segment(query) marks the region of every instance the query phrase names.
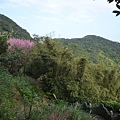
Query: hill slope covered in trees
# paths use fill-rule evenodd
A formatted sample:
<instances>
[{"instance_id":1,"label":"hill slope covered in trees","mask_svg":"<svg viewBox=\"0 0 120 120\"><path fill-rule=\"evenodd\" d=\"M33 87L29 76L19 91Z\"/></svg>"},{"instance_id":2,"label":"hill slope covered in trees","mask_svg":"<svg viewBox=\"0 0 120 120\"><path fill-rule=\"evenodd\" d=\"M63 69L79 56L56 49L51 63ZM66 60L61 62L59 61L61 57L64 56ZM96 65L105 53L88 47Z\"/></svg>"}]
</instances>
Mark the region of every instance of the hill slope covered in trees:
<instances>
[{"instance_id":1,"label":"hill slope covered in trees","mask_svg":"<svg viewBox=\"0 0 120 120\"><path fill-rule=\"evenodd\" d=\"M12 37L16 38L25 39L30 39L31 37L29 33L24 29L22 28L18 25L12 20L4 15L0 14L0 31L1 33L5 32L13 34L12 35Z\"/></svg>"},{"instance_id":2,"label":"hill slope covered in trees","mask_svg":"<svg viewBox=\"0 0 120 120\"><path fill-rule=\"evenodd\" d=\"M77 38L67 39L61 38L60 41L63 45L69 45L73 50L76 55L79 56L87 57L90 60L95 63L105 63L107 65L111 65L115 64L119 65L120 61L120 43L111 41L107 39L97 36L93 35L88 35L82 38Z\"/></svg>"},{"instance_id":3,"label":"hill slope covered in trees","mask_svg":"<svg viewBox=\"0 0 120 120\"><path fill-rule=\"evenodd\" d=\"M89 109L91 111L87 113L89 114L83 112L82 103L87 102L85 103L99 104L102 100L102 103L109 105L113 111L118 112L120 107L120 71L113 65L119 65L119 50L120 44L97 36L85 36L84 38L68 39L59 39L62 43L68 46L63 46L57 43L58 39L54 39L54 40L49 37L43 37L35 36L32 41L28 40L12 39L8 40L8 35L0 35L0 90L2 94L0 94L0 119L3 120L53 120L59 119L78 120L92 120L92 116L88 113L94 113L94 109ZM103 110L99 110L97 114L103 113L104 114ZM15 43L13 47L11 43ZM91 105L87 107L91 108Z\"/></svg>"}]
</instances>

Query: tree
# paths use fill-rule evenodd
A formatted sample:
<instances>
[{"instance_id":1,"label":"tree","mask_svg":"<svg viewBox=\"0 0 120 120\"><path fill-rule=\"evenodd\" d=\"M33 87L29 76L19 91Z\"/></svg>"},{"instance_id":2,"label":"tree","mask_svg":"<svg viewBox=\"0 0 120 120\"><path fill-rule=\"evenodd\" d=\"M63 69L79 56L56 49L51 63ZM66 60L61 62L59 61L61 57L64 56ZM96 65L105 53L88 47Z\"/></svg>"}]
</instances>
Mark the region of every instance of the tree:
<instances>
[{"instance_id":1,"label":"tree","mask_svg":"<svg viewBox=\"0 0 120 120\"><path fill-rule=\"evenodd\" d=\"M58 99L59 98L64 99L64 100L73 101L75 97L78 97L78 85L76 81L74 80L76 76L76 67L73 53L72 52L69 48L68 46L62 47L56 43L51 38L47 37L46 37L42 44L38 43L34 50L32 55L31 56L31 60L26 70L26 74L36 79L40 84L42 88L45 92L49 92L56 95ZM80 64L85 61L79 61L81 62ZM81 72L83 72L82 70ZM82 75L81 76L82 78Z\"/></svg>"},{"instance_id":2,"label":"tree","mask_svg":"<svg viewBox=\"0 0 120 120\"><path fill-rule=\"evenodd\" d=\"M30 52L33 48L35 44L33 44L35 43L29 40L14 39L10 39L8 40L7 41L8 45L9 44L7 49L7 53L5 61L5 65L9 71L9 72L13 74L14 73L15 75L18 71L19 73L19 71L21 68L24 74L25 72L25 67L27 62L29 58Z\"/></svg>"},{"instance_id":3,"label":"tree","mask_svg":"<svg viewBox=\"0 0 120 120\"><path fill-rule=\"evenodd\" d=\"M120 3L120 0L108 0L109 4L110 3L114 1L118 4Z\"/></svg>"},{"instance_id":4,"label":"tree","mask_svg":"<svg viewBox=\"0 0 120 120\"><path fill-rule=\"evenodd\" d=\"M7 33L3 32L5 33L0 33L0 55L5 53L8 47L7 41L8 37Z\"/></svg>"},{"instance_id":5,"label":"tree","mask_svg":"<svg viewBox=\"0 0 120 120\"><path fill-rule=\"evenodd\" d=\"M113 13L116 13L116 16L120 15L120 5L119 6L120 0L108 0L109 3L114 2L116 2L116 6L119 10L114 10Z\"/></svg>"}]
</instances>

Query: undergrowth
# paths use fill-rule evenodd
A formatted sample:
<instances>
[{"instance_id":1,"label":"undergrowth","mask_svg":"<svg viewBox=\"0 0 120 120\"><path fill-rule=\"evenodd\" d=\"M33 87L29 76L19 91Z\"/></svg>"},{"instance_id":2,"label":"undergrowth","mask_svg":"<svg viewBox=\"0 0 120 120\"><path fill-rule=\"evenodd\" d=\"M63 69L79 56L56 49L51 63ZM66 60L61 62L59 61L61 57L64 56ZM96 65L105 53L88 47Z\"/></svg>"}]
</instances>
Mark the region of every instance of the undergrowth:
<instances>
[{"instance_id":1,"label":"undergrowth","mask_svg":"<svg viewBox=\"0 0 120 120\"><path fill-rule=\"evenodd\" d=\"M1 90L0 99L0 120L92 120L92 118L89 114L82 111L81 108L80 104L74 105L72 105L62 100L57 100L57 99L53 101L48 104L43 104L43 96L41 96L40 90L32 84L29 78L25 77L14 77L6 70L2 67L0 67L0 92Z\"/></svg>"}]
</instances>

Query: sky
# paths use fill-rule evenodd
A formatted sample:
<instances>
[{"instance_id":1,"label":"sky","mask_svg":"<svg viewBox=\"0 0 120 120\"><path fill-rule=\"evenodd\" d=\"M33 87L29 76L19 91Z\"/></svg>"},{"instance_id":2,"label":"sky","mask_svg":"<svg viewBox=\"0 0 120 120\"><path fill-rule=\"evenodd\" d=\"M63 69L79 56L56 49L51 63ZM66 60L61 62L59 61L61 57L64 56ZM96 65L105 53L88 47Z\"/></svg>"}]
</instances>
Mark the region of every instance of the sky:
<instances>
[{"instance_id":1,"label":"sky","mask_svg":"<svg viewBox=\"0 0 120 120\"><path fill-rule=\"evenodd\" d=\"M115 4L115 3L108 4L107 0L0 0L0 14L4 14L6 16L10 18L20 26L25 29L29 32L31 36L34 34L41 36L50 35L48 36L59 38L81 38L87 35L95 35L103 37L108 39L114 41L120 42L120 29L119 31L120 25L120 16L117 17L111 12L116 9Z\"/></svg>"}]
</instances>

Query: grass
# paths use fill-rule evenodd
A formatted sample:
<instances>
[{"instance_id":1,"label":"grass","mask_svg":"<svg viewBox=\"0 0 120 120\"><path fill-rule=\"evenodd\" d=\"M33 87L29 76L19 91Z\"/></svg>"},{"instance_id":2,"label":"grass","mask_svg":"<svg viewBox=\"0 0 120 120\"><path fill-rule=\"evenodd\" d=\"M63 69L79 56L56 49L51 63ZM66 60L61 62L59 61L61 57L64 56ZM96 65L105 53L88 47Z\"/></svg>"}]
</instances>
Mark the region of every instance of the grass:
<instances>
[{"instance_id":1,"label":"grass","mask_svg":"<svg viewBox=\"0 0 120 120\"><path fill-rule=\"evenodd\" d=\"M2 94L0 94L0 120L28 120L29 115L30 112L30 118L29 120L92 120L92 119L91 115L82 111L81 108L80 104L74 105L72 105L62 100L56 100L46 104L41 104L43 103L41 99L41 101L37 101L39 100L35 98L33 100L34 95L42 99L40 95L39 97L39 93L35 93L38 92L31 83L28 78L24 77L14 77L7 72L4 68L0 67L0 90ZM32 109L31 112L29 111L31 105L32 105ZM28 100L25 102L23 101ZM25 111L24 109L25 106ZM26 113L26 117L25 115Z\"/></svg>"},{"instance_id":2,"label":"grass","mask_svg":"<svg viewBox=\"0 0 120 120\"><path fill-rule=\"evenodd\" d=\"M33 117L32 115L32 119L39 120L92 120L92 119L91 115L82 111L80 105L78 106L70 105L67 103L61 100L58 100L48 105L43 105L41 109L39 110L41 111L34 112Z\"/></svg>"}]
</instances>

